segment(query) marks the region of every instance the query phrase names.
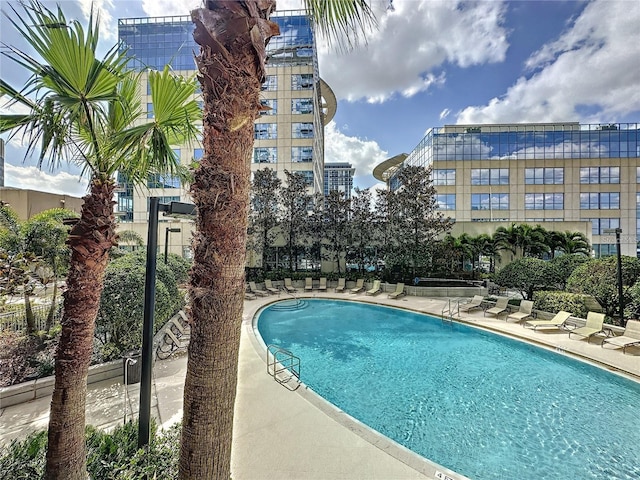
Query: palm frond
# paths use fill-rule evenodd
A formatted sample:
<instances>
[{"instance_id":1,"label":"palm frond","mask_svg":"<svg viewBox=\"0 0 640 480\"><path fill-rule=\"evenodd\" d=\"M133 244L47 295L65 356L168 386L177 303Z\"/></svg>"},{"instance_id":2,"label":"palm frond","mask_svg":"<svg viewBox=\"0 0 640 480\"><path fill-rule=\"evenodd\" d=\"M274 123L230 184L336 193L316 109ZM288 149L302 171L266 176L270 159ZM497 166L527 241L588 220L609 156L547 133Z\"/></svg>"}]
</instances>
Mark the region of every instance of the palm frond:
<instances>
[{"instance_id":1,"label":"palm frond","mask_svg":"<svg viewBox=\"0 0 640 480\"><path fill-rule=\"evenodd\" d=\"M351 48L357 45L360 37L366 42L368 32L377 27L377 19L367 0L305 0L305 10L323 36L327 39L328 43Z\"/></svg>"}]
</instances>

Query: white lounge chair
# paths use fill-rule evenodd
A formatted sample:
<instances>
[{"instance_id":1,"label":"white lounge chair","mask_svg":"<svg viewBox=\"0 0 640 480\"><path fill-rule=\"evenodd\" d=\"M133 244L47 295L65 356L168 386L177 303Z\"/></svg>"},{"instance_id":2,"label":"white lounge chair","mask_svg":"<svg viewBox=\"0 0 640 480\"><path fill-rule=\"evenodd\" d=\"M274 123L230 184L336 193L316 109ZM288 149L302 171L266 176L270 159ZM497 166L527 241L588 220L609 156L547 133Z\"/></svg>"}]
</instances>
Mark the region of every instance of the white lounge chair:
<instances>
[{"instance_id":1,"label":"white lounge chair","mask_svg":"<svg viewBox=\"0 0 640 480\"><path fill-rule=\"evenodd\" d=\"M271 279L266 279L264 280L265 286L265 291L266 289L269 293L276 294L280 292L280 290L279 289L274 287Z\"/></svg>"},{"instance_id":2,"label":"white lounge chair","mask_svg":"<svg viewBox=\"0 0 640 480\"><path fill-rule=\"evenodd\" d=\"M360 292L365 289L364 284L364 279L362 278L360 278L356 280L356 286L350 290L352 294L353 293L357 293Z\"/></svg>"},{"instance_id":3,"label":"white lounge chair","mask_svg":"<svg viewBox=\"0 0 640 480\"><path fill-rule=\"evenodd\" d=\"M475 295L468 303L460 304L459 309L460 312L465 312L469 313L477 309L481 309L484 298L482 295Z\"/></svg>"},{"instance_id":4,"label":"white lounge chair","mask_svg":"<svg viewBox=\"0 0 640 480\"><path fill-rule=\"evenodd\" d=\"M600 346L604 347L605 343L618 347L622 347L624 355L627 346L640 345L640 321L636 320L628 320L623 335L605 338Z\"/></svg>"},{"instance_id":5,"label":"white lounge chair","mask_svg":"<svg viewBox=\"0 0 640 480\"><path fill-rule=\"evenodd\" d=\"M312 291L313 289L313 281L312 277L306 277L305 280L305 291Z\"/></svg>"},{"instance_id":6,"label":"white lounge chair","mask_svg":"<svg viewBox=\"0 0 640 480\"><path fill-rule=\"evenodd\" d=\"M381 290L381 288L380 284L381 284L380 280L374 280L374 282L372 288L366 291L366 295L374 295L378 294Z\"/></svg>"},{"instance_id":7,"label":"white lounge chair","mask_svg":"<svg viewBox=\"0 0 640 480\"><path fill-rule=\"evenodd\" d=\"M565 325L566 321L573 315L571 313L564 311L559 311L552 319L546 320L527 320L523 323L523 327L528 328L532 328L535 332L538 328L547 329L562 329Z\"/></svg>"},{"instance_id":8,"label":"white lounge chair","mask_svg":"<svg viewBox=\"0 0 640 480\"><path fill-rule=\"evenodd\" d=\"M514 319L519 322L519 321L523 320L532 316L533 306L535 302L527 300L522 300L518 311L513 313L508 314L505 320Z\"/></svg>"},{"instance_id":9,"label":"white lounge chair","mask_svg":"<svg viewBox=\"0 0 640 480\"><path fill-rule=\"evenodd\" d=\"M388 298L395 299L397 299L405 295L404 289L405 285L404 283L397 283L396 286L396 290L388 295Z\"/></svg>"},{"instance_id":10,"label":"white lounge chair","mask_svg":"<svg viewBox=\"0 0 640 480\"><path fill-rule=\"evenodd\" d=\"M588 339L588 343L591 337L603 331L603 325L605 317L605 313L600 313L589 311L587 317L586 322L584 327L580 327L569 331L569 339L572 334L578 335Z\"/></svg>"},{"instance_id":11,"label":"white lounge chair","mask_svg":"<svg viewBox=\"0 0 640 480\"><path fill-rule=\"evenodd\" d=\"M265 290L259 289L257 288L256 283L251 281L252 282L248 282L249 287L249 291L254 294L260 296L267 296L269 293Z\"/></svg>"},{"instance_id":12,"label":"white lounge chair","mask_svg":"<svg viewBox=\"0 0 640 480\"><path fill-rule=\"evenodd\" d=\"M508 306L508 297L497 297L496 303L494 307L488 309L484 312L484 316L488 315L486 314L492 315L497 317L507 312Z\"/></svg>"},{"instance_id":13,"label":"white lounge chair","mask_svg":"<svg viewBox=\"0 0 640 480\"><path fill-rule=\"evenodd\" d=\"M292 281L291 278L285 278L284 281L284 287L286 291L291 293L296 292L297 292L297 289L292 285Z\"/></svg>"},{"instance_id":14,"label":"white lounge chair","mask_svg":"<svg viewBox=\"0 0 640 480\"><path fill-rule=\"evenodd\" d=\"M346 287L345 288L346 283L346 279L344 278L340 278L339 277L337 286L335 288L335 292L338 293L343 293Z\"/></svg>"},{"instance_id":15,"label":"white lounge chair","mask_svg":"<svg viewBox=\"0 0 640 480\"><path fill-rule=\"evenodd\" d=\"M321 291L327 291L327 278L325 277L321 277L319 281L319 285L318 290Z\"/></svg>"}]
</instances>

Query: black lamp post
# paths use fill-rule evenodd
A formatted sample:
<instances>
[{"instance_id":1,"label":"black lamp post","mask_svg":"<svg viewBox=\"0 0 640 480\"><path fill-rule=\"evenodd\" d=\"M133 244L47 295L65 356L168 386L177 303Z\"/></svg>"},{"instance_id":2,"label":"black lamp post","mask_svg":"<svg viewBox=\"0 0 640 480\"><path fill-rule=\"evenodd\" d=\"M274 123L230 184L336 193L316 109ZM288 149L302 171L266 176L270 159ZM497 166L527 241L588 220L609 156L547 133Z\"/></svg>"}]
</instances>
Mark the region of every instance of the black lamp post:
<instances>
[{"instance_id":1,"label":"black lamp post","mask_svg":"<svg viewBox=\"0 0 640 480\"><path fill-rule=\"evenodd\" d=\"M151 389L153 354L153 333L155 298L155 290L157 251L158 221L159 212L163 211L168 216L174 216L186 218L192 218L195 214L195 205L173 201L169 204L159 204L159 197L150 197L146 266L143 324L141 379L140 392L139 415L138 448L143 448L149 443L150 429Z\"/></svg>"},{"instance_id":2,"label":"black lamp post","mask_svg":"<svg viewBox=\"0 0 640 480\"><path fill-rule=\"evenodd\" d=\"M622 231L621 228L617 228L613 229L604 229L603 232L606 233L615 233L616 237L617 263L617 281L619 301L620 319L620 325L624 327L625 326L624 313L623 283L622 274L621 247L621 235Z\"/></svg>"},{"instance_id":3,"label":"black lamp post","mask_svg":"<svg viewBox=\"0 0 640 480\"><path fill-rule=\"evenodd\" d=\"M167 264L168 250L168 245L169 233L176 233L181 232L181 228L172 228L166 227L165 232L165 239L164 258L164 262L165 266Z\"/></svg>"}]
</instances>

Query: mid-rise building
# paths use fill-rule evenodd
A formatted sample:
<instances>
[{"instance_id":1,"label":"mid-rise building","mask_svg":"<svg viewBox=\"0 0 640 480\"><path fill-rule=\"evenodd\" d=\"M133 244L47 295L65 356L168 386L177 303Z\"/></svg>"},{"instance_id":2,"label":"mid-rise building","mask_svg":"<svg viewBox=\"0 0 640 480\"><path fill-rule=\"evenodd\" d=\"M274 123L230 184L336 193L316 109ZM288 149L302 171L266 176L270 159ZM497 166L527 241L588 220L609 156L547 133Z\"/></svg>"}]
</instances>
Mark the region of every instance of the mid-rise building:
<instances>
[{"instance_id":1,"label":"mid-rise building","mask_svg":"<svg viewBox=\"0 0 640 480\"><path fill-rule=\"evenodd\" d=\"M591 238L595 257L616 253L615 235L604 230L621 229L621 254L633 256L637 255L637 239L640 234L640 123L582 124L576 122L558 123L450 125L430 129L411 154L393 157L377 167L373 174L381 181L386 181L391 189L399 188L397 170L405 165L432 167L432 179L436 188L439 208L459 224L467 224L467 231L474 231L470 223L476 223L478 231L487 231L488 225L480 226L478 222L537 223L562 222L575 226L577 222L590 222L590 231L585 232ZM554 224L562 231L570 229L560 224Z\"/></svg>"},{"instance_id":2,"label":"mid-rise building","mask_svg":"<svg viewBox=\"0 0 640 480\"><path fill-rule=\"evenodd\" d=\"M280 35L272 38L267 47L268 60L266 81L263 85L261 102L266 108L255 122L253 156L251 165L252 171L265 168L273 169L282 181L286 180L285 170L303 174L312 193L324 193L324 127L335 115L337 103L331 88L319 77L315 35L309 18L301 11L282 11L273 14L270 19L279 25ZM118 25L119 39L122 45L135 60L130 65L142 72L140 79L140 92L147 104L147 117L153 117L148 76L143 70L150 68L161 70L169 64L176 73L187 75L197 73L193 54L201 49L193 39L194 26L189 16L120 19ZM124 229L131 229L145 235L148 216L148 198L152 196L160 197L162 203L174 201L190 202L188 189L176 179L165 176L149 179L146 188L135 188L119 178L120 188L117 194L117 210ZM176 145L174 151L185 165L198 160L204 155L201 146ZM186 254L190 241L189 228L182 228L182 239L173 238L171 252Z\"/></svg>"},{"instance_id":3,"label":"mid-rise building","mask_svg":"<svg viewBox=\"0 0 640 480\"><path fill-rule=\"evenodd\" d=\"M324 195L327 196L332 191L338 191L344 193L346 199L350 199L353 186L353 178L355 170L349 162L335 162L333 163L325 163L324 168Z\"/></svg>"}]
</instances>

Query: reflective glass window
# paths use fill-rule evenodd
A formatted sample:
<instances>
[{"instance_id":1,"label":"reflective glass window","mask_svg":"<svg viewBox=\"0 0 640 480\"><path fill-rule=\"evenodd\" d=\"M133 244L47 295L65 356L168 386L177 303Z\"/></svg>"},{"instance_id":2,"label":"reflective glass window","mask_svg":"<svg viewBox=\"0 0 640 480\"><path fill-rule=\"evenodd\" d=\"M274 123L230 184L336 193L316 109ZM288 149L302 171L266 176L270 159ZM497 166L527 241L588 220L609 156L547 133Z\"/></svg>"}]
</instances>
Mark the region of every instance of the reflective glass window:
<instances>
[{"instance_id":1,"label":"reflective glass window","mask_svg":"<svg viewBox=\"0 0 640 480\"><path fill-rule=\"evenodd\" d=\"M313 74L295 74L291 76L292 87L291 85L292 90L308 90L313 89L314 81Z\"/></svg>"},{"instance_id":2,"label":"reflective glass window","mask_svg":"<svg viewBox=\"0 0 640 480\"><path fill-rule=\"evenodd\" d=\"M525 168L525 184L564 184L564 168L560 167L548 167L546 168L540 167L534 168Z\"/></svg>"},{"instance_id":3,"label":"reflective glass window","mask_svg":"<svg viewBox=\"0 0 640 480\"><path fill-rule=\"evenodd\" d=\"M149 174L147 181L147 188L181 188L181 183L179 178L175 176L162 174Z\"/></svg>"},{"instance_id":4,"label":"reflective glass window","mask_svg":"<svg viewBox=\"0 0 640 480\"><path fill-rule=\"evenodd\" d=\"M199 161L202 159L203 155L203 149L201 148L196 148L195 150L194 148L193 159L195 161Z\"/></svg>"},{"instance_id":5,"label":"reflective glass window","mask_svg":"<svg viewBox=\"0 0 640 480\"><path fill-rule=\"evenodd\" d=\"M499 210L509 210L509 194L503 193L495 194L483 193L471 194L471 210L488 210L492 209Z\"/></svg>"},{"instance_id":6,"label":"reflective glass window","mask_svg":"<svg viewBox=\"0 0 640 480\"><path fill-rule=\"evenodd\" d=\"M276 115L277 113L277 100L275 99L263 99L259 101L264 107L268 107L267 109L263 110L260 111L260 115Z\"/></svg>"},{"instance_id":7,"label":"reflective glass window","mask_svg":"<svg viewBox=\"0 0 640 480\"><path fill-rule=\"evenodd\" d=\"M151 103L147 103L147 118L154 118L153 104Z\"/></svg>"},{"instance_id":8,"label":"reflective glass window","mask_svg":"<svg viewBox=\"0 0 640 480\"><path fill-rule=\"evenodd\" d=\"M292 123L292 138L313 138L314 136L313 123Z\"/></svg>"},{"instance_id":9,"label":"reflective glass window","mask_svg":"<svg viewBox=\"0 0 640 480\"><path fill-rule=\"evenodd\" d=\"M305 163L313 161L313 147L309 146L293 146L292 149L292 162L297 163Z\"/></svg>"},{"instance_id":10,"label":"reflective glass window","mask_svg":"<svg viewBox=\"0 0 640 480\"><path fill-rule=\"evenodd\" d=\"M434 169L432 174L433 178L433 185L456 185L456 169Z\"/></svg>"},{"instance_id":11,"label":"reflective glass window","mask_svg":"<svg viewBox=\"0 0 640 480\"><path fill-rule=\"evenodd\" d=\"M617 192L602 192L600 193L580 193L580 209L620 209L620 194Z\"/></svg>"},{"instance_id":12,"label":"reflective glass window","mask_svg":"<svg viewBox=\"0 0 640 480\"><path fill-rule=\"evenodd\" d=\"M620 171L619 167L580 167L580 183L585 184L616 184L620 183Z\"/></svg>"},{"instance_id":13,"label":"reflective glass window","mask_svg":"<svg viewBox=\"0 0 640 480\"><path fill-rule=\"evenodd\" d=\"M266 75L265 81L260 88L264 91L277 91L277 79L278 79L277 75Z\"/></svg>"},{"instance_id":14,"label":"reflective glass window","mask_svg":"<svg viewBox=\"0 0 640 480\"><path fill-rule=\"evenodd\" d=\"M277 139L277 123L254 123L254 139L258 140L261 139Z\"/></svg>"},{"instance_id":15,"label":"reflective glass window","mask_svg":"<svg viewBox=\"0 0 640 480\"><path fill-rule=\"evenodd\" d=\"M509 185L509 170L500 168L483 168L481 169L471 169L471 185Z\"/></svg>"},{"instance_id":16,"label":"reflective glass window","mask_svg":"<svg viewBox=\"0 0 640 480\"><path fill-rule=\"evenodd\" d=\"M590 221L592 225L592 235L600 235L604 233L604 230L609 229L620 228L620 218L591 218L586 221Z\"/></svg>"},{"instance_id":17,"label":"reflective glass window","mask_svg":"<svg viewBox=\"0 0 640 480\"><path fill-rule=\"evenodd\" d=\"M301 98L297 99L292 99L292 114L308 114L313 113L313 102L312 98Z\"/></svg>"},{"instance_id":18,"label":"reflective glass window","mask_svg":"<svg viewBox=\"0 0 640 480\"><path fill-rule=\"evenodd\" d=\"M525 193L525 209L542 210L560 210L564 209L564 193Z\"/></svg>"},{"instance_id":19,"label":"reflective glass window","mask_svg":"<svg viewBox=\"0 0 640 480\"><path fill-rule=\"evenodd\" d=\"M617 247L615 243L607 243L605 244L593 244L592 246L596 258L617 255Z\"/></svg>"},{"instance_id":20,"label":"reflective glass window","mask_svg":"<svg viewBox=\"0 0 640 480\"><path fill-rule=\"evenodd\" d=\"M254 147L253 163L277 163L277 147Z\"/></svg>"},{"instance_id":21,"label":"reflective glass window","mask_svg":"<svg viewBox=\"0 0 640 480\"><path fill-rule=\"evenodd\" d=\"M437 208L443 210L455 210L456 206L456 194L436 194L435 197Z\"/></svg>"},{"instance_id":22,"label":"reflective glass window","mask_svg":"<svg viewBox=\"0 0 640 480\"><path fill-rule=\"evenodd\" d=\"M295 172L300 174L304 177L305 183L308 186L313 186L313 182L314 176L313 171L296 171L298 172Z\"/></svg>"}]
</instances>

